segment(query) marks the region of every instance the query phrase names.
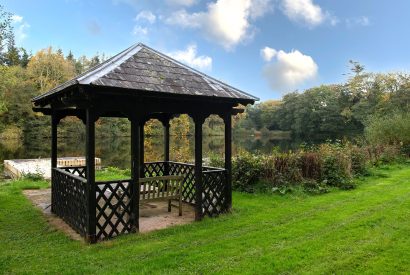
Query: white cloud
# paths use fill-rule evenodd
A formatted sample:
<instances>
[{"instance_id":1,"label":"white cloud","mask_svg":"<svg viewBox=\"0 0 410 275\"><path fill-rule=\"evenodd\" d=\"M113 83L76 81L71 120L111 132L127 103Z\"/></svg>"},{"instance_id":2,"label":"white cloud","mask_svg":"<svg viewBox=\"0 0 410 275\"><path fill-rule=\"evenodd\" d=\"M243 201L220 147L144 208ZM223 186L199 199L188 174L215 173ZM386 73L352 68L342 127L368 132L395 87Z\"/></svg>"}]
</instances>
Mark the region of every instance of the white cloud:
<instances>
[{"instance_id":1,"label":"white cloud","mask_svg":"<svg viewBox=\"0 0 410 275\"><path fill-rule=\"evenodd\" d=\"M11 19L13 23L21 23L23 21L23 17L18 15L12 15Z\"/></svg>"},{"instance_id":2,"label":"white cloud","mask_svg":"<svg viewBox=\"0 0 410 275\"><path fill-rule=\"evenodd\" d=\"M201 25L203 18L203 13L194 13L190 14L185 9L174 12L170 17L165 18L165 23L172 25L177 25L181 27L188 28L197 28L201 27Z\"/></svg>"},{"instance_id":3,"label":"white cloud","mask_svg":"<svg viewBox=\"0 0 410 275\"><path fill-rule=\"evenodd\" d=\"M371 24L370 19L366 16L359 16L361 17L354 18L350 18L346 19L346 23L347 27L362 26L369 26Z\"/></svg>"},{"instance_id":4,"label":"white cloud","mask_svg":"<svg viewBox=\"0 0 410 275\"><path fill-rule=\"evenodd\" d=\"M264 67L263 71L263 75L266 79L273 90L283 92L287 92L292 89L296 88L307 81L314 79L318 73L318 66L311 56L305 55L297 50L293 50L290 52L286 52L282 50L278 50L275 56L275 60Z\"/></svg>"},{"instance_id":5,"label":"white cloud","mask_svg":"<svg viewBox=\"0 0 410 275\"><path fill-rule=\"evenodd\" d=\"M135 25L133 29L132 34L136 36L144 36L148 34L148 29L144 27L138 26L140 25Z\"/></svg>"},{"instance_id":6,"label":"white cloud","mask_svg":"<svg viewBox=\"0 0 410 275\"><path fill-rule=\"evenodd\" d=\"M180 10L174 13L164 21L169 24L178 25L187 28L200 28L210 40L215 41L220 44L226 49L231 49L239 43L244 41L252 37L254 28L251 21L263 15L272 9L270 4L272 0L218 0L209 4L206 12L189 13L185 10Z\"/></svg>"},{"instance_id":7,"label":"white cloud","mask_svg":"<svg viewBox=\"0 0 410 275\"><path fill-rule=\"evenodd\" d=\"M327 15L320 6L313 3L313 0L282 0L282 9L285 15L291 20L297 22L305 23L312 27L316 26L324 22L327 17Z\"/></svg>"},{"instance_id":8,"label":"white cloud","mask_svg":"<svg viewBox=\"0 0 410 275\"><path fill-rule=\"evenodd\" d=\"M135 20L139 21L141 20L146 21L151 24L155 23L156 19L156 16L150 11L145 10L140 12L139 12L135 19Z\"/></svg>"},{"instance_id":9,"label":"white cloud","mask_svg":"<svg viewBox=\"0 0 410 275\"><path fill-rule=\"evenodd\" d=\"M272 60L271 59L277 54L277 51L275 49L268 47L264 47L264 48L260 50L260 53L263 59L268 62Z\"/></svg>"},{"instance_id":10,"label":"white cloud","mask_svg":"<svg viewBox=\"0 0 410 275\"><path fill-rule=\"evenodd\" d=\"M191 6L197 3L199 1L195 0L167 0L167 3L171 5L186 6Z\"/></svg>"},{"instance_id":11,"label":"white cloud","mask_svg":"<svg viewBox=\"0 0 410 275\"><path fill-rule=\"evenodd\" d=\"M20 46L24 39L28 36L27 33L27 32L30 27L30 25L24 20L23 16L17 15L13 15L11 18L14 29L15 38L16 40L16 44Z\"/></svg>"},{"instance_id":12,"label":"white cloud","mask_svg":"<svg viewBox=\"0 0 410 275\"><path fill-rule=\"evenodd\" d=\"M189 66L199 69L211 70L212 66L212 58L208 56L203 56L205 55L199 56L197 54L197 46L194 44L190 44L185 50L168 53L169 56L179 61L188 65Z\"/></svg>"},{"instance_id":13,"label":"white cloud","mask_svg":"<svg viewBox=\"0 0 410 275\"><path fill-rule=\"evenodd\" d=\"M264 15L268 12L272 12L274 8L274 7L271 0L252 0L252 3L250 9L250 15L252 19L255 19Z\"/></svg>"}]
</instances>

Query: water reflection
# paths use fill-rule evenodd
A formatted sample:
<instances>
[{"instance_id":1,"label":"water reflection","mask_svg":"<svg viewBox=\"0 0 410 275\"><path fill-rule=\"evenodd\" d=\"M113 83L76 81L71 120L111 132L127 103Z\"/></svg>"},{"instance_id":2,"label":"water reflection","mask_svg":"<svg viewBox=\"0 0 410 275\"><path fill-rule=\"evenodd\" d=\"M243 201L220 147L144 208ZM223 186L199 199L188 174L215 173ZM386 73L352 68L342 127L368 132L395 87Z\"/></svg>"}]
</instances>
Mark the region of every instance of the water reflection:
<instances>
[{"instance_id":1,"label":"water reflection","mask_svg":"<svg viewBox=\"0 0 410 275\"><path fill-rule=\"evenodd\" d=\"M50 155L50 139L28 139L24 140L12 140L0 141L0 160L2 165L4 159L33 158L48 158ZM130 168L130 137L116 137L114 138L104 138L96 139L96 156L102 158L102 166L116 166L122 168ZM283 151L292 149L298 146L298 142L284 139L280 140L274 140L267 138L256 138L252 136L233 136L233 155L237 154L241 150L245 150L251 152L260 151L258 152L269 153L275 148ZM193 136L181 137L171 136L170 144L171 148L170 156L172 160L188 162L192 162L194 158L194 143ZM73 138L58 139L58 156L84 156L85 150L85 140ZM147 137L145 140L145 161L155 161L163 159L163 139L160 135L155 137ZM205 158L212 154L217 154L223 157L224 145L224 136L204 136L203 145L203 153Z\"/></svg>"}]
</instances>

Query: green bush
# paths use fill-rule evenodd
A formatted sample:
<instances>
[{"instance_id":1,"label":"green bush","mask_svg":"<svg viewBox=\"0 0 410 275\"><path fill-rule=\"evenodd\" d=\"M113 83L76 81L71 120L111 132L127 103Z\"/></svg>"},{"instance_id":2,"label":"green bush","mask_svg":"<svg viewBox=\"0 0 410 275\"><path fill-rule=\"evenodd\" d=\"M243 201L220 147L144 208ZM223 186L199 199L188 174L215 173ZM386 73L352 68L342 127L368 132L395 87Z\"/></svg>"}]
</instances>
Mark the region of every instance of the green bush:
<instances>
[{"instance_id":1,"label":"green bush","mask_svg":"<svg viewBox=\"0 0 410 275\"><path fill-rule=\"evenodd\" d=\"M350 155L348 149L338 142L334 143L335 144L328 143L320 145L319 149L319 153L322 158L322 170L321 181L329 186L333 186L337 187L344 188L350 187L351 183L351 160Z\"/></svg>"},{"instance_id":2,"label":"green bush","mask_svg":"<svg viewBox=\"0 0 410 275\"><path fill-rule=\"evenodd\" d=\"M375 145L394 145L398 146L405 155L410 156L410 112L404 112L402 113L396 113L392 115L385 116L379 117L378 116L372 117L368 120L365 130L365 135L370 144Z\"/></svg>"},{"instance_id":3,"label":"green bush","mask_svg":"<svg viewBox=\"0 0 410 275\"><path fill-rule=\"evenodd\" d=\"M365 148L361 148L356 146L353 146L350 150L351 164L351 168L353 176L361 175L365 175L367 172L367 165L369 158Z\"/></svg>"},{"instance_id":4,"label":"green bush","mask_svg":"<svg viewBox=\"0 0 410 275\"><path fill-rule=\"evenodd\" d=\"M315 194L320 194L328 192L332 186L342 189L351 189L355 187L352 180L354 176L365 175L368 173L367 167L371 164L381 164L394 161L399 157L400 151L398 147L393 145L378 145L360 146L345 142L336 141L335 143L328 142L312 148L303 147L299 150L295 152L281 153L276 150L269 155L265 155L257 153L241 152L232 159L232 184L234 190L246 192L272 192L282 194L301 190L308 193ZM210 166L222 167L224 163L222 158L214 155L210 157Z\"/></svg>"},{"instance_id":5,"label":"green bush","mask_svg":"<svg viewBox=\"0 0 410 275\"><path fill-rule=\"evenodd\" d=\"M234 157L232 163L232 185L235 190L243 191L248 192L255 192L255 186L261 178L263 173L262 158L257 155L252 154L245 152L243 152Z\"/></svg>"}]
</instances>

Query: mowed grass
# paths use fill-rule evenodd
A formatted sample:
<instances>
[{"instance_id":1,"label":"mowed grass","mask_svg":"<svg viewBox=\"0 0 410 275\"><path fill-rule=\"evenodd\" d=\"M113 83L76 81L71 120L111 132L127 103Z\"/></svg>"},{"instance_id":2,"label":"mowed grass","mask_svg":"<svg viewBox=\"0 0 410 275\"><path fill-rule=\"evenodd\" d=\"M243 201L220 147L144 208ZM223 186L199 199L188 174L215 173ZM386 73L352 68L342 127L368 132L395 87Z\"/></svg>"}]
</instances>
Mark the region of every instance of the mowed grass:
<instances>
[{"instance_id":1,"label":"mowed grass","mask_svg":"<svg viewBox=\"0 0 410 275\"><path fill-rule=\"evenodd\" d=\"M130 273L170 274L193 273L211 274L216 273L250 273L257 274L280 273L308 273L315 274L344 273L373 274L410 273L410 165L393 165L373 170L372 175L360 180L357 189L349 191L335 191L321 196L293 195L259 195L233 193L234 213L216 218L146 234L122 236L112 240L93 245L71 240L62 233L50 227L42 215L21 193L22 188L41 188L48 185L44 182L21 181L0 184L0 273L58 273L64 274L91 273L95 274Z\"/></svg>"}]
</instances>

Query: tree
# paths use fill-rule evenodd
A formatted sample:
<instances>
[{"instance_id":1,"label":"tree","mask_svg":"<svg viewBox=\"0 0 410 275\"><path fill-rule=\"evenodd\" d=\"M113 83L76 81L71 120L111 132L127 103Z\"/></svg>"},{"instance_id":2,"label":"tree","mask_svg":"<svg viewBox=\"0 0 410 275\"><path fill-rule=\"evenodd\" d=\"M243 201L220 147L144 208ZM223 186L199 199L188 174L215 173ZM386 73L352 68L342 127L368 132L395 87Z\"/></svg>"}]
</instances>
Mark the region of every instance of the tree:
<instances>
[{"instance_id":1,"label":"tree","mask_svg":"<svg viewBox=\"0 0 410 275\"><path fill-rule=\"evenodd\" d=\"M91 58L89 66L90 68L95 66L101 63L98 53L96 55Z\"/></svg>"},{"instance_id":2,"label":"tree","mask_svg":"<svg viewBox=\"0 0 410 275\"><path fill-rule=\"evenodd\" d=\"M55 53L51 47L41 50L34 55L30 60L28 64L27 69L32 80L37 86L40 91L43 92L48 90L72 78L75 74L75 70L73 64L65 59L61 54Z\"/></svg>"},{"instance_id":3,"label":"tree","mask_svg":"<svg viewBox=\"0 0 410 275\"><path fill-rule=\"evenodd\" d=\"M0 7L0 63L4 65L4 56L5 48L9 39L14 38L13 29L11 24L11 20L12 14L9 12L5 11L3 6L1 4Z\"/></svg>"},{"instance_id":4,"label":"tree","mask_svg":"<svg viewBox=\"0 0 410 275\"><path fill-rule=\"evenodd\" d=\"M8 66L16 66L21 64L20 56L19 51L15 45L14 38L12 35L8 40L7 43L7 51L4 55L4 64Z\"/></svg>"},{"instance_id":5,"label":"tree","mask_svg":"<svg viewBox=\"0 0 410 275\"><path fill-rule=\"evenodd\" d=\"M20 66L23 66L21 67L26 68L30 60L31 56L31 54L28 54L26 50L25 49L21 47L20 50Z\"/></svg>"},{"instance_id":6,"label":"tree","mask_svg":"<svg viewBox=\"0 0 410 275\"><path fill-rule=\"evenodd\" d=\"M71 62L71 63L75 64L75 59L73 54L71 50L70 50L67 56L66 55L66 60Z\"/></svg>"}]
</instances>

